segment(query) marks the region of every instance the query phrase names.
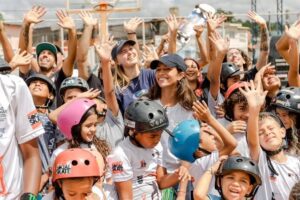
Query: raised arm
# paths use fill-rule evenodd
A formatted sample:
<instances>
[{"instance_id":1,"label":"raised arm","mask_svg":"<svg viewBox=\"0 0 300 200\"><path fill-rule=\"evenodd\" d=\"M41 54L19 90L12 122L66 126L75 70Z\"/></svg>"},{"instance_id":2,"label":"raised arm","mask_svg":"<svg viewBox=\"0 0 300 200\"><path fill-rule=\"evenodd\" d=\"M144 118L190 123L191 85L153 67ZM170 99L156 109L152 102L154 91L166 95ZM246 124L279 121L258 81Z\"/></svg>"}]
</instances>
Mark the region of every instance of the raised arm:
<instances>
[{"instance_id":1,"label":"raised arm","mask_svg":"<svg viewBox=\"0 0 300 200\"><path fill-rule=\"evenodd\" d=\"M86 11L82 10L79 15L81 18L84 24L84 28L83 33L81 37L78 42L78 47L76 59L78 68L78 76L87 81L90 76L90 64L88 61L88 53L90 45L93 29L96 24L97 26L97 19L93 18L92 14Z\"/></svg>"},{"instance_id":2,"label":"raised arm","mask_svg":"<svg viewBox=\"0 0 300 200\"><path fill-rule=\"evenodd\" d=\"M261 68L262 67L266 65L268 61L269 49L269 34L267 24L264 18L263 18L256 13L252 11L249 11L248 13L248 17L254 21L259 25L260 29L261 38L260 47L260 51L258 59L256 65L257 70L259 71Z\"/></svg>"},{"instance_id":3,"label":"raised arm","mask_svg":"<svg viewBox=\"0 0 300 200\"><path fill-rule=\"evenodd\" d=\"M102 41L100 45L97 47L95 47L97 53L100 59L102 70L102 75L104 90L104 94L107 106L110 109L114 116L117 116L119 112L119 107L115 91L115 87L113 83L113 76L111 70L111 52L114 46L113 38L112 37L110 38Z\"/></svg>"},{"instance_id":4,"label":"raised arm","mask_svg":"<svg viewBox=\"0 0 300 200\"><path fill-rule=\"evenodd\" d=\"M12 69L12 71L18 67L22 68L24 66L28 66L31 62L33 58L32 54L27 54L27 52L26 51L20 52L20 49L18 49L13 57L9 63L9 64Z\"/></svg>"},{"instance_id":5,"label":"raised arm","mask_svg":"<svg viewBox=\"0 0 300 200\"><path fill-rule=\"evenodd\" d=\"M159 44L156 49L156 52L158 56L162 55L163 52L164 54L164 50L165 44L168 44L169 42L169 31L168 33L162 36Z\"/></svg>"},{"instance_id":6,"label":"raised arm","mask_svg":"<svg viewBox=\"0 0 300 200\"><path fill-rule=\"evenodd\" d=\"M128 40L132 40L136 42L136 44L134 46L139 54L140 56L141 54L138 42L137 35L136 31L138 26L144 21L140 18L135 17L135 18L130 19L128 22L124 22L124 29L127 34L127 36Z\"/></svg>"},{"instance_id":7,"label":"raised arm","mask_svg":"<svg viewBox=\"0 0 300 200\"><path fill-rule=\"evenodd\" d=\"M66 77L68 77L72 76L73 71L73 67L74 63L76 57L77 43L76 29L74 21L67 13L66 11L62 10L58 10L56 13L56 15L59 20L58 25L68 30L68 55L66 59L64 61L62 67L62 69Z\"/></svg>"},{"instance_id":8,"label":"raised arm","mask_svg":"<svg viewBox=\"0 0 300 200\"><path fill-rule=\"evenodd\" d=\"M226 159L228 157L226 156L221 156L218 161L211 166L201 177L196 184L196 187L194 188L193 197L194 195L194 200L209 200L211 199L207 196L209 195L208 193L210 188L210 184L213 177L216 173L222 161Z\"/></svg>"},{"instance_id":9,"label":"raised arm","mask_svg":"<svg viewBox=\"0 0 300 200\"><path fill-rule=\"evenodd\" d=\"M170 34L169 37L168 54L176 53L177 49L176 50L177 33L179 25L178 23L175 15L171 15L167 17L166 18L165 20L168 25L168 29Z\"/></svg>"},{"instance_id":10,"label":"raised arm","mask_svg":"<svg viewBox=\"0 0 300 200\"><path fill-rule=\"evenodd\" d=\"M0 42L2 46L4 57L5 60L9 63L13 57L14 55L14 53L11 45L6 34L4 26L3 21L0 21Z\"/></svg>"},{"instance_id":11,"label":"raised arm","mask_svg":"<svg viewBox=\"0 0 300 200\"><path fill-rule=\"evenodd\" d=\"M298 41L300 37L300 20L297 20L289 29L286 25L285 30L285 32L281 37L276 44L277 51L278 51L280 55L284 58L289 65L290 65L288 73L288 81L290 86L294 86L298 87L300 86L299 69L299 50L297 44Z\"/></svg>"},{"instance_id":12,"label":"raised arm","mask_svg":"<svg viewBox=\"0 0 300 200\"><path fill-rule=\"evenodd\" d=\"M229 40L227 39L223 39L219 33L215 31L215 34L214 34L209 38L212 44L213 48L216 52L217 53L213 53L216 55L216 58L210 61L207 76L210 82L210 92L213 98L216 99L218 95L220 88L220 79L222 67L222 63L226 55L229 48Z\"/></svg>"},{"instance_id":13,"label":"raised arm","mask_svg":"<svg viewBox=\"0 0 300 200\"><path fill-rule=\"evenodd\" d=\"M195 35L197 43L199 50L199 52L200 58L198 62L200 67L204 67L207 63L208 65L208 56L206 47L202 39L202 37L201 37L204 30L204 26L200 25L196 25L198 26L194 26L194 30L196 33Z\"/></svg>"},{"instance_id":14,"label":"raised arm","mask_svg":"<svg viewBox=\"0 0 300 200\"><path fill-rule=\"evenodd\" d=\"M259 132L258 125L259 115L261 108L264 104L267 91L261 92L262 91L261 86L262 88L261 84L259 84L255 87L254 83L251 79L250 86L245 86L245 89L239 88L241 92L246 98L248 103L249 109L249 115L247 127L247 139L250 155L252 159L258 162L260 150L260 146L259 139L258 130Z\"/></svg>"},{"instance_id":15,"label":"raised arm","mask_svg":"<svg viewBox=\"0 0 300 200\"><path fill-rule=\"evenodd\" d=\"M199 120L208 124L213 128L214 128L221 138L224 144L224 145L223 149L219 150L219 154L220 156L224 155L228 155L235 149L237 145L237 141L236 140L230 132L221 124L214 118L210 112L208 107L204 101L201 103L198 101L193 103L194 116Z\"/></svg>"}]
</instances>

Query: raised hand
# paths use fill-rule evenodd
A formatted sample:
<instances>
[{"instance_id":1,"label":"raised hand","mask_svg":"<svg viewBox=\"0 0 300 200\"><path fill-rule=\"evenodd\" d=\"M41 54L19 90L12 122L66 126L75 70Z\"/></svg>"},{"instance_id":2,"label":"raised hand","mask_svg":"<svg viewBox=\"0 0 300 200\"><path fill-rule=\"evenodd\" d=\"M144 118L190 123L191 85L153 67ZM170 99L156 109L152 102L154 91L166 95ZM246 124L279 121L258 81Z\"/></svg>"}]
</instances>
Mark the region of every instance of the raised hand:
<instances>
[{"instance_id":1,"label":"raised hand","mask_svg":"<svg viewBox=\"0 0 300 200\"><path fill-rule=\"evenodd\" d=\"M198 39L202 34L204 30L204 26L202 25L195 25L193 28L194 32L195 30L196 36Z\"/></svg>"},{"instance_id":2,"label":"raised hand","mask_svg":"<svg viewBox=\"0 0 300 200\"><path fill-rule=\"evenodd\" d=\"M87 91L79 94L78 94L76 98L84 98L93 99L99 96L101 92L99 89L94 89L92 88Z\"/></svg>"},{"instance_id":3,"label":"raised hand","mask_svg":"<svg viewBox=\"0 0 300 200\"><path fill-rule=\"evenodd\" d=\"M262 87L261 84L259 84L255 87L253 80L250 81L250 87L249 85L245 85L245 89L239 88L240 92L246 97L248 104L249 108L253 108L258 109L258 112L264 103L266 95L267 95L268 91L263 91L261 87Z\"/></svg>"},{"instance_id":4,"label":"raised hand","mask_svg":"<svg viewBox=\"0 0 300 200\"><path fill-rule=\"evenodd\" d=\"M75 25L74 21L68 14L65 10L58 10L56 13L56 15L59 20L59 22L57 24L63 28L70 29L75 29Z\"/></svg>"},{"instance_id":5,"label":"raised hand","mask_svg":"<svg viewBox=\"0 0 300 200\"><path fill-rule=\"evenodd\" d=\"M18 49L12 59L10 63L8 64L13 68L20 66L25 66L30 64L33 57L32 54L27 54L27 52L26 51L20 52L20 49Z\"/></svg>"},{"instance_id":6,"label":"raised hand","mask_svg":"<svg viewBox=\"0 0 300 200\"><path fill-rule=\"evenodd\" d=\"M189 180L191 179L191 175L189 174L189 170L184 166L180 166L176 171L175 169L175 173L179 174L178 175L178 180L182 181L185 180Z\"/></svg>"},{"instance_id":7,"label":"raised hand","mask_svg":"<svg viewBox=\"0 0 300 200\"><path fill-rule=\"evenodd\" d=\"M210 42L211 41L215 48L217 52L221 53L226 54L229 48L229 40L228 38L224 39L221 36L218 32L214 32L209 38Z\"/></svg>"},{"instance_id":8,"label":"raised hand","mask_svg":"<svg viewBox=\"0 0 300 200\"><path fill-rule=\"evenodd\" d=\"M193 107L192 107L194 112L193 114L195 118L203 122L209 123L210 119L211 121L212 116L208 107L206 103L204 102L206 101L202 101L201 103L198 101L197 101L193 103Z\"/></svg>"},{"instance_id":9,"label":"raised hand","mask_svg":"<svg viewBox=\"0 0 300 200\"><path fill-rule=\"evenodd\" d=\"M212 15L210 12L207 17L207 25L209 29L213 31L217 28L221 26L221 24L228 18L222 14L220 15Z\"/></svg>"},{"instance_id":10,"label":"raised hand","mask_svg":"<svg viewBox=\"0 0 300 200\"><path fill-rule=\"evenodd\" d=\"M155 47L153 45L149 46L144 45L143 54L142 54L144 62L145 67L146 66L150 66L150 63L154 60L159 59L159 58L156 51Z\"/></svg>"},{"instance_id":11,"label":"raised hand","mask_svg":"<svg viewBox=\"0 0 300 200\"><path fill-rule=\"evenodd\" d=\"M245 121L237 120L238 121L234 121L227 125L226 129L232 134L242 133L246 133L247 125L247 123Z\"/></svg>"},{"instance_id":12,"label":"raised hand","mask_svg":"<svg viewBox=\"0 0 300 200\"><path fill-rule=\"evenodd\" d=\"M219 157L218 161L213 164L209 170L210 170L212 174L216 174L219 168L221 163L229 157L226 155L222 155L224 156Z\"/></svg>"},{"instance_id":13,"label":"raised hand","mask_svg":"<svg viewBox=\"0 0 300 200\"><path fill-rule=\"evenodd\" d=\"M124 28L127 33L135 33L137 28L143 21L141 18L138 18L136 17L131 19L127 22L124 22Z\"/></svg>"},{"instance_id":14,"label":"raised hand","mask_svg":"<svg viewBox=\"0 0 300 200\"><path fill-rule=\"evenodd\" d=\"M103 38L103 39L100 44L101 45L96 46L95 44L94 46L96 51L99 57L102 62L105 61L110 61L111 59L111 52L115 44L114 40L113 39L115 38L111 37L105 37L107 38Z\"/></svg>"},{"instance_id":15,"label":"raised hand","mask_svg":"<svg viewBox=\"0 0 300 200\"><path fill-rule=\"evenodd\" d=\"M4 25L2 20L0 20L0 34L3 30L4 32Z\"/></svg>"},{"instance_id":16,"label":"raised hand","mask_svg":"<svg viewBox=\"0 0 300 200\"><path fill-rule=\"evenodd\" d=\"M169 32L173 33L176 32L177 32L179 25L179 24L175 15L169 15L169 16L165 18L165 22L168 24Z\"/></svg>"},{"instance_id":17,"label":"raised hand","mask_svg":"<svg viewBox=\"0 0 300 200\"><path fill-rule=\"evenodd\" d=\"M79 14L80 18L81 18L85 25L86 26L93 26L97 25L97 19L95 18L93 18L92 14L90 12L83 10L81 10Z\"/></svg>"},{"instance_id":18,"label":"raised hand","mask_svg":"<svg viewBox=\"0 0 300 200\"><path fill-rule=\"evenodd\" d=\"M297 20L294 24L293 23L289 29L288 26L285 26L285 33L288 37L292 39L299 40L300 36L300 20Z\"/></svg>"},{"instance_id":19,"label":"raised hand","mask_svg":"<svg viewBox=\"0 0 300 200\"><path fill-rule=\"evenodd\" d=\"M261 26L265 26L266 24L266 20L262 17L253 11L249 11L247 14L250 19L254 21L259 25Z\"/></svg>"},{"instance_id":20,"label":"raised hand","mask_svg":"<svg viewBox=\"0 0 300 200\"><path fill-rule=\"evenodd\" d=\"M33 6L31 10L25 14L24 19L25 22L29 24L34 23L41 23L39 22L44 21L40 18L43 17L46 13L46 8L39 6Z\"/></svg>"}]
</instances>

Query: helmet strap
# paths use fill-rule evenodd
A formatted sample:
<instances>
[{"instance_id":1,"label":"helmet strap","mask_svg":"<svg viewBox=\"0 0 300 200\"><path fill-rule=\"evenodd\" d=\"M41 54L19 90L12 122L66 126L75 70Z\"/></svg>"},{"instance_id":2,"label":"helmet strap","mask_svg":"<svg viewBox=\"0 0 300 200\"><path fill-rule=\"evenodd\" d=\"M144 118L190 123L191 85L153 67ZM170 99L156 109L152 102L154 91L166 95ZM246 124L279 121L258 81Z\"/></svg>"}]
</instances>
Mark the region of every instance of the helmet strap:
<instances>
[{"instance_id":1,"label":"helmet strap","mask_svg":"<svg viewBox=\"0 0 300 200\"><path fill-rule=\"evenodd\" d=\"M209 155L213 152L211 152L200 147L198 147L198 150L208 155Z\"/></svg>"},{"instance_id":2,"label":"helmet strap","mask_svg":"<svg viewBox=\"0 0 300 200\"><path fill-rule=\"evenodd\" d=\"M136 132L131 133L133 134L129 134L129 137L132 142L137 146L141 148L144 148L140 143L137 139L136 141Z\"/></svg>"}]
</instances>

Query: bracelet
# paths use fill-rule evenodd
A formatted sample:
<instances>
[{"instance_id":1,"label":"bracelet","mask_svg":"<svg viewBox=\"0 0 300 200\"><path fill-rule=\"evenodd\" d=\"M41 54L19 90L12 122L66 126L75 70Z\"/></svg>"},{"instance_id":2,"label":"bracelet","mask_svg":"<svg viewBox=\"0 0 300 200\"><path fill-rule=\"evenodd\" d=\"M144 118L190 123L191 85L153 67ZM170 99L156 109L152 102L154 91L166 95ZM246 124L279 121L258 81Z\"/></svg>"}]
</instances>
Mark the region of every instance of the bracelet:
<instances>
[{"instance_id":1,"label":"bracelet","mask_svg":"<svg viewBox=\"0 0 300 200\"><path fill-rule=\"evenodd\" d=\"M129 35L130 34L136 34L136 32L128 32L127 34Z\"/></svg>"},{"instance_id":2,"label":"bracelet","mask_svg":"<svg viewBox=\"0 0 300 200\"><path fill-rule=\"evenodd\" d=\"M23 193L21 196L20 200L37 200L37 199L36 195L35 195L31 193Z\"/></svg>"}]
</instances>

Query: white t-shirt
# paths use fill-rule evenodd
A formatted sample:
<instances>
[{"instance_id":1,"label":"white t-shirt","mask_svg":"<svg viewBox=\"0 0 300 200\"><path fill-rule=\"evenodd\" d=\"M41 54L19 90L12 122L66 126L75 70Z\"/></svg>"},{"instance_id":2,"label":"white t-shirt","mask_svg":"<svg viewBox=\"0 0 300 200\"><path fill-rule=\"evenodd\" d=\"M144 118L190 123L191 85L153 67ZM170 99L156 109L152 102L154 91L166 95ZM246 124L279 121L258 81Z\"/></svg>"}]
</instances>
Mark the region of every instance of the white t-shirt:
<instances>
[{"instance_id":1,"label":"white t-shirt","mask_svg":"<svg viewBox=\"0 0 300 200\"><path fill-rule=\"evenodd\" d=\"M92 189L92 192L98 195L100 199L101 200L118 200L118 196L114 186L112 185L107 184L103 184L102 188L103 188L102 192L101 189L96 186L95 185Z\"/></svg>"},{"instance_id":2,"label":"white t-shirt","mask_svg":"<svg viewBox=\"0 0 300 200\"><path fill-rule=\"evenodd\" d=\"M107 161L112 173L112 177L114 182L132 181L133 193L133 199L143 199L140 197L145 197L145 199L151 198L152 193L160 196L160 192L157 185L156 178L156 174L157 166L162 164L162 147L159 142L155 147L151 149L147 149L138 147L132 143L128 137L120 143L115 149L112 154L108 156Z\"/></svg>"},{"instance_id":3,"label":"white t-shirt","mask_svg":"<svg viewBox=\"0 0 300 200\"><path fill-rule=\"evenodd\" d=\"M278 173L279 175L272 178L271 173L268 167L267 161L266 154L262 149L260 152L258 164L262 180L262 184L257 193L254 199L261 200L259 199L271 200L272 196L277 200L287 200L289 196L291 190L294 185L300 181L300 162L299 158L294 157L290 156L287 156L287 161L284 163L279 163L272 159L272 164L274 168Z\"/></svg>"},{"instance_id":4,"label":"white t-shirt","mask_svg":"<svg viewBox=\"0 0 300 200\"><path fill-rule=\"evenodd\" d=\"M11 75L0 75L0 180L0 199L16 199L21 194L23 187L23 160L19 145L27 142L43 134L44 130L41 123L38 119L36 109L33 103L32 97L28 88L24 81L19 77ZM3 181L4 185L1 185Z\"/></svg>"},{"instance_id":5,"label":"white t-shirt","mask_svg":"<svg viewBox=\"0 0 300 200\"><path fill-rule=\"evenodd\" d=\"M198 181L205 172L206 171L216 162L218 161L219 157L219 152L217 151L215 151L211 153L211 154L198 159L193 162L190 167L189 170L190 175L193 177L193 183L192 181L194 188L195 188ZM208 193L211 194L218 195L219 197L219 194L217 190L215 190L215 176L213 176L213 177L210 184L210 189Z\"/></svg>"},{"instance_id":6,"label":"white t-shirt","mask_svg":"<svg viewBox=\"0 0 300 200\"><path fill-rule=\"evenodd\" d=\"M178 103L175 106L166 108L166 113L168 117L169 121L169 125L167 129L172 132L175 127L181 122L185 120L194 119L193 116L193 112L185 109ZM163 147L163 167L167 168L168 173L173 173L179 166L180 168L180 161L178 158L173 155L169 149L169 139L170 135L165 132L164 132L161 137L161 143ZM161 105L163 104L158 100L154 100Z\"/></svg>"},{"instance_id":7,"label":"white t-shirt","mask_svg":"<svg viewBox=\"0 0 300 200\"><path fill-rule=\"evenodd\" d=\"M214 99L209 91L208 96L207 104L210 111L212 115L216 118L217 118L216 112L216 108L215 107L219 105L223 104L223 103L225 99L223 95L222 95L220 91L219 90L218 95L216 99Z\"/></svg>"}]
</instances>

